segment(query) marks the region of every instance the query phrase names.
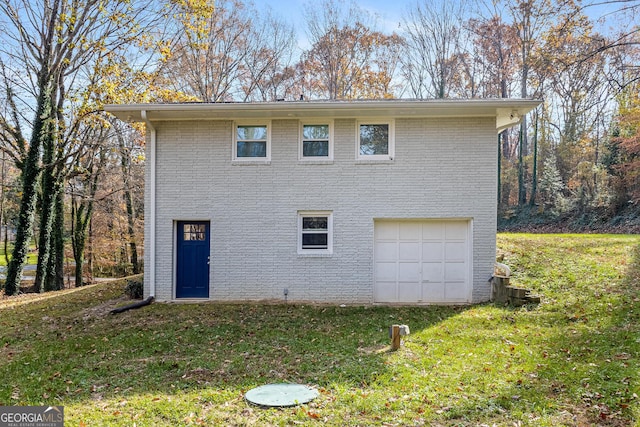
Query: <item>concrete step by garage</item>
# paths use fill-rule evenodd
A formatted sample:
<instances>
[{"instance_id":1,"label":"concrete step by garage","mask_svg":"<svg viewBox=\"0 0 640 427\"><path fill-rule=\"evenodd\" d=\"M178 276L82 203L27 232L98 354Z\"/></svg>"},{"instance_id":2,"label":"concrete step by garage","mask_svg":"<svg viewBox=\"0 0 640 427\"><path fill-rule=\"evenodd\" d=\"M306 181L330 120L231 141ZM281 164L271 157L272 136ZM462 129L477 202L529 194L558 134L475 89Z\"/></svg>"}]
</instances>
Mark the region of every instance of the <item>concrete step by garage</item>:
<instances>
[{"instance_id":1,"label":"concrete step by garage","mask_svg":"<svg viewBox=\"0 0 640 427\"><path fill-rule=\"evenodd\" d=\"M540 296L534 295L531 294L529 289L512 286L506 286L507 299L510 305L517 306L521 306L527 304L539 304L541 300Z\"/></svg>"}]
</instances>

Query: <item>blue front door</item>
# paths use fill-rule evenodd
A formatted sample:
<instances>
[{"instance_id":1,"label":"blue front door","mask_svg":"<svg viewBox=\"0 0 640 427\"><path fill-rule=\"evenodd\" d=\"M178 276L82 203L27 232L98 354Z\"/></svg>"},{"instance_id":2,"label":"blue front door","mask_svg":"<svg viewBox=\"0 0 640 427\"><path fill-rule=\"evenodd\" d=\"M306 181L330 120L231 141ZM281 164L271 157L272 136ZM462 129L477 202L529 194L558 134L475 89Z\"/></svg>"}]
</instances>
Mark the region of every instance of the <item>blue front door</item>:
<instances>
[{"instance_id":1,"label":"blue front door","mask_svg":"<svg viewBox=\"0 0 640 427\"><path fill-rule=\"evenodd\" d=\"M209 267L210 245L210 223L207 221L181 221L177 223L177 264L176 287L176 298L209 298Z\"/></svg>"}]
</instances>

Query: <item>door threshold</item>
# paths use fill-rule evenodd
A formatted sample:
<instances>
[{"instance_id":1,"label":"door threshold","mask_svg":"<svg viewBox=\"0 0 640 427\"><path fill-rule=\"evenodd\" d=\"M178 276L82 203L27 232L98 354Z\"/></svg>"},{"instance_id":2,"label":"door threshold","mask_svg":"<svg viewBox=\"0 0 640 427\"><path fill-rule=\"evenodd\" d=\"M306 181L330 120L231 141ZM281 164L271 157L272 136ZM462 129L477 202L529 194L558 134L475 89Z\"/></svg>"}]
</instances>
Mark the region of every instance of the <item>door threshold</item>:
<instances>
[{"instance_id":1,"label":"door threshold","mask_svg":"<svg viewBox=\"0 0 640 427\"><path fill-rule=\"evenodd\" d=\"M191 298L175 298L170 302L177 303L192 303L205 302L210 301L210 298L197 298L193 297Z\"/></svg>"}]
</instances>

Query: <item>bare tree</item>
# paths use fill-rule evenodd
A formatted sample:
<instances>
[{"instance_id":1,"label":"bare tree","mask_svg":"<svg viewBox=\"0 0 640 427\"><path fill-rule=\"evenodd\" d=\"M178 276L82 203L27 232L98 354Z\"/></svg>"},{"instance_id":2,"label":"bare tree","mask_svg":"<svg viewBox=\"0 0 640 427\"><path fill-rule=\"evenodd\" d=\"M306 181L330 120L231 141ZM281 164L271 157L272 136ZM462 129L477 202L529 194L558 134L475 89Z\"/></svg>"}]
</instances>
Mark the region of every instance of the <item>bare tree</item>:
<instances>
[{"instance_id":1,"label":"bare tree","mask_svg":"<svg viewBox=\"0 0 640 427\"><path fill-rule=\"evenodd\" d=\"M75 143L81 117L72 106L70 94L76 94L75 90L91 72L92 64L107 52L119 49L140 38L140 29L135 26L143 8L135 9L135 3L124 0L89 0L82 2L71 0L1 0L0 11L4 17L4 30L0 35L0 63L3 89L7 96L8 111L0 119L0 124L10 137L3 139L5 149L22 171L22 198L13 256L8 269L5 292L11 294L19 291L20 279L32 235L40 180L43 176L43 192L41 238L48 242L39 248L38 270L45 281L54 278L50 266L61 262L50 263L49 259L55 244L59 245L62 229L56 225L62 220L59 205L67 161L77 150ZM62 257L62 252L58 250L54 257Z\"/></svg>"},{"instance_id":2,"label":"bare tree","mask_svg":"<svg viewBox=\"0 0 640 427\"><path fill-rule=\"evenodd\" d=\"M471 19L467 23L468 33L471 37L471 47L473 54L473 60L469 61L478 69L476 80L469 76L469 80L475 83L471 95L484 98L491 97L507 98L511 96L519 67L519 62L516 31L515 27L504 22L499 11L494 3L490 9L490 16L486 18L482 17ZM501 178L503 166L503 156L506 161L513 161L517 152L517 144L514 143L513 132L506 130L499 135L498 192L498 205L506 205L509 198L509 191L503 192ZM472 67L465 66L465 71Z\"/></svg>"},{"instance_id":3,"label":"bare tree","mask_svg":"<svg viewBox=\"0 0 640 427\"><path fill-rule=\"evenodd\" d=\"M549 0L508 0L506 3L516 30L517 42L520 54L520 97L524 99L530 97L529 84L530 74L532 66L533 54L541 34L551 26L560 8ZM525 163L524 159L529 153L529 148L527 128L527 118L523 117L520 125L518 149L518 206L524 206L527 202Z\"/></svg>"},{"instance_id":4,"label":"bare tree","mask_svg":"<svg viewBox=\"0 0 640 427\"><path fill-rule=\"evenodd\" d=\"M486 18L479 18L468 20L468 27L474 49L474 58L481 70L477 81L477 92L480 97L487 98L495 97L506 98L510 97L513 92L513 85L519 65L516 30L513 26L504 22L498 13Z\"/></svg>"},{"instance_id":5,"label":"bare tree","mask_svg":"<svg viewBox=\"0 0 640 427\"><path fill-rule=\"evenodd\" d=\"M310 97L334 99L378 98L391 96L393 75L400 54L401 38L395 34L388 35L376 30L374 18L352 2L345 4L340 4L333 0L326 0L320 4L308 5L306 18L307 30L311 48L304 52L300 71L304 82L304 93Z\"/></svg>"},{"instance_id":6,"label":"bare tree","mask_svg":"<svg viewBox=\"0 0 640 427\"><path fill-rule=\"evenodd\" d=\"M266 101L290 98L294 95L292 91L294 82L286 78L291 71L296 42L294 28L282 20L275 17L268 10L262 13L266 14L264 19L254 24L247 54L244 58L243 68L246 72L241 76L243 99L244 101L256 99Z\"/></svg>"},{"instance_id":7,"label":"bare tree","mask_svg":"<svg viewBox=\"0 0 640 427\"><path fill-rule=\"evenodd\" d=\"M272 16L270 12L258 13L252 5L238 0L206 1L199 2L189 1L175 3L175 33L167 47L168 53L162 71L174 91L181 92L206 102L242 100L265 97L269 90L270 79L274 79L289 66L295 42L293 28L283 21Z\"/></svg>"},{"instance_id":8,"label":"bare tree","mask_svg":"<svg viewBox=\"0 0 640 427\"><path fill-rule=\"evenodd\" d=\"M134 177L132 169L136 152L141 148L138 144L139 140L139 136L135 130L123 128L120 124L113 123L112 126L115 131L115 137L118 143L118 153L120 160L120 168L122 175L122 195L126 210L127 224L127 238L128 254L132 267L132 273L137 274L141 272L138 251L138 244L136 234L136 223L137 213L135 207L133 195ZM95 191L92 196L95 196Z\"/></svg>"},{"instance_id":9,"label":"bare tree","mask_svg":"<svg viewBox=\"0 0 640 427\"><path fill-rule=\"evenodd\" d=\"M540 80L546 80L546 96L552 106L549 119L554 121L557 136L555 149L560 173L565 182L580 183L580 203L596 199L599 184L595 173L588 174L586 164L594 166L598 164L600 147L600 138L606 130L602 125L603 119L607 114L613 95L612 87L607 80L608 69L613 62L609 58L614 51L607 50L587 60L577 60L604 43L605 37L597 36L593 29L593 23L584 15L572 14L571 18L552 27L543 36L544 48L536 54L535 68Z\"/></svg>"},{"instance_id":10,"label":"bare tree","mask_svg":"<svg viewBox=\"0 0 640 427\"><path fill-rule=\"evenodd\" d=\"M585 34L585 36L593 38L592 49L582 53L581 57L574 59L578 61L585 61L606 52L618 57L616 61L612 63L616 76L610 76L609 81L613 86L613 90L622 91L626 86L635 84L640 78L640 66L635 55L630 55L635 60L628 61L625 54L618 56L620 52L637 51L640 47L640 27L637 23L640 12L640 3L636 0L593 0L581 3L578 7L578 12L586 14L595 14L598 8L606 8L606 12L600 15L599 21L603 24L616 29L609 37L602 38L600 34Z\"/></svg>"},{"instance_id":11,"label":"bare tree","mask_svg":"<svg viewBox=\"0 0 640 427\"><path fill-rule=\"evenodd\" d=\"M75 264L75 274L76 286L81 286L85 284L84 275L85 252L88 230L94 209L95 197L104 167L108 159L108 154L111 148L105 143L108 137L108 130L104 127L99 127L86 133L86 144L92 146L93 150L86 150L83 156L77 158L74 165L74 172L69 180L69 190L71 201L71 243ZM92 275L92 270L88 273Z\"/></svg>"},{"instance_id":12,"label":"bare tree","mask_svg":"<svg viewBox=\"0 0 640 427\"><path fill-rule=\"evenodd\" d=\"M463 30L462 21L462 16L465 6L464 2L435 2L422 1L415 4L403 20L406 43L406 55L403 60L403 75L409 86L413 97L420 98L446 98L450 97L454 79L459 70L458 63L462 44L461 39Z\"/></svg>"}]
</instances>

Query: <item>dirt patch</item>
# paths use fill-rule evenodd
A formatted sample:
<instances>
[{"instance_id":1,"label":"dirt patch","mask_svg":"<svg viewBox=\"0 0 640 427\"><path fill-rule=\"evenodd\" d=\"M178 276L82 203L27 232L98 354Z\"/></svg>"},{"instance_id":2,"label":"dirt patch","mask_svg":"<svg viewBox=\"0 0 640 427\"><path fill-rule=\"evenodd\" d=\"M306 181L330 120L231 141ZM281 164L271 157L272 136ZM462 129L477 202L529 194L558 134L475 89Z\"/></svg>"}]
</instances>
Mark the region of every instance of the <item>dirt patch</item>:
<instances>
[{"instance_id":1,"label":"dirt patch","mask_svg":"<svg viewBox=\"0 0 640 427\"><path fill-rule=\"evenodd\" d=\"M73 287L73 283L66 283L64 288L56 291L49 291L41 293L36 287L33 281L26 281L22 280L19 293L15 295L6 295L3 287L0 286L0 302L27 302L32 300L34 301L54 296L87 288L89 285L82 287Z\"/></svg>"},{"instance_id":2,"label":"dirt patch","mask_svg":"<svg viewBox=\"0 0 640 427\"><path fill-rule=\"evenodd\" d=\"M123 303L131 301L128 297L123 295L117 298L109 300L97 305L82 310L80 314L83 320L90 320L88 319L103 317L110 314L110 311L118 307L123 305Z\"/></svg>"},{"instance_id":3,"label":"dirt patch","mask_svg":"<svg viewBox=\"0 0 640 427\"><path fill-rule=\"evenodd\" d=\"M607 407L593 406L568 406L555 417L554 422L560 425L583 426L612 427L619 427L628 426L628 420L622 417L620 413L611 413Z\"/></svg>"},{"instance_id":4,"label":"dirt patch","mask_svg":"<svg viewBox=\"0 0 640 427\"><path fill-rule=\"evenodd\" d=\"M18 298L26 298L30 295L39 294L38 290L36 289L33 281L28 281L26 282L22 282L19 293L17 295L9 296L6 295L3 286L0 286L0 300L9 299L9 298L13 299Z\"/></svg>"}]
</instances>

